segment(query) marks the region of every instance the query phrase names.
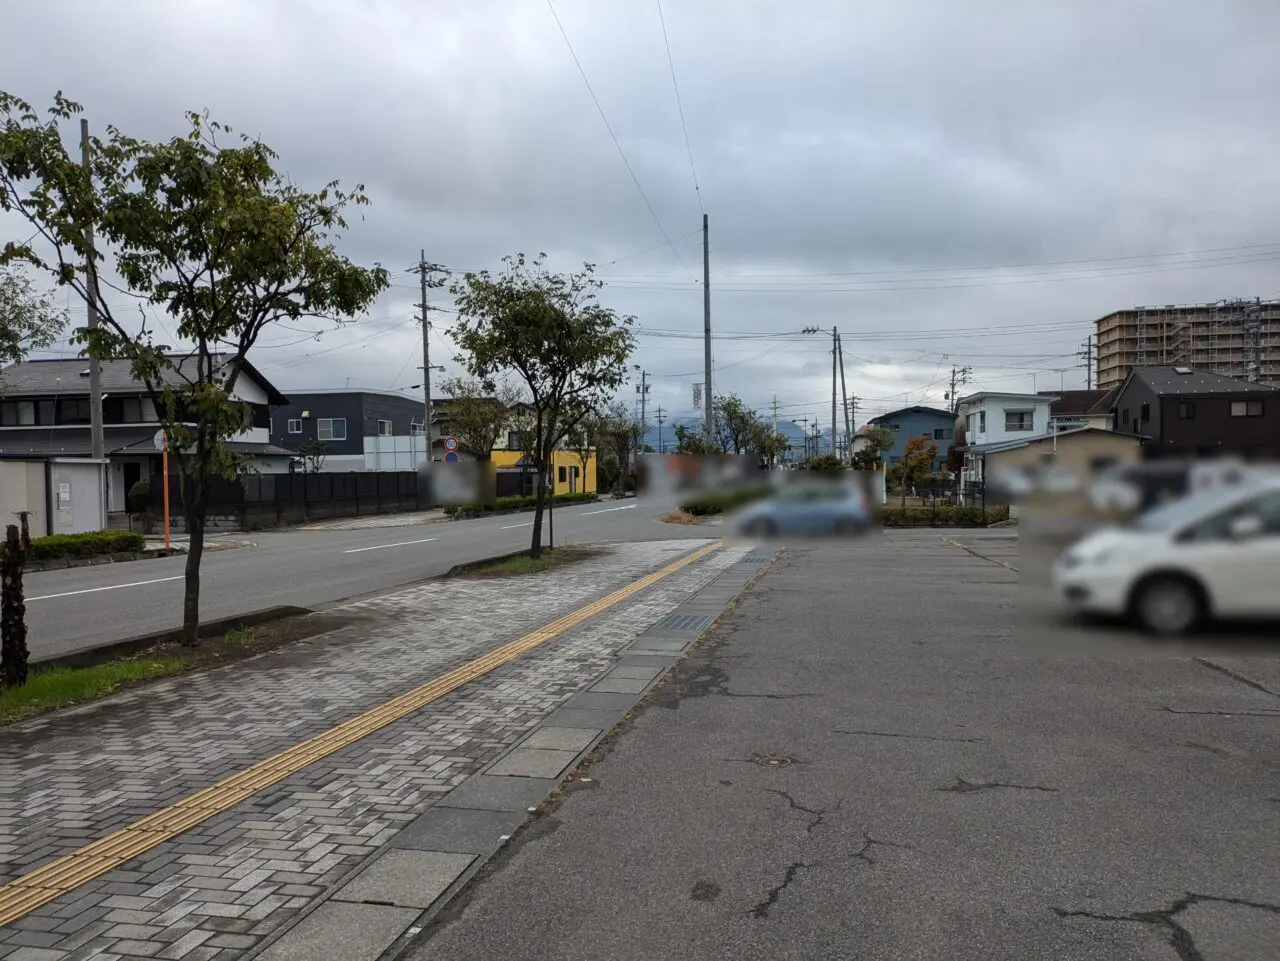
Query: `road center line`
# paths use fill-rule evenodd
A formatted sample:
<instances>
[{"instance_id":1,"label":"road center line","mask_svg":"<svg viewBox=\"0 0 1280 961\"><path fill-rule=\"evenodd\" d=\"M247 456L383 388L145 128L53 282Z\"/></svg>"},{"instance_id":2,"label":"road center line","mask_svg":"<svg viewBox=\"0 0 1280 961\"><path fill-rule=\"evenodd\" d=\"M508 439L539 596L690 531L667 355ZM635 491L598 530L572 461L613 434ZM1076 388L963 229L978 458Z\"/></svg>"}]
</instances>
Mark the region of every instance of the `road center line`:
<instances>
[{"instance_id":1,"label":"road center line","mask_svg":"<svg viewBox=\"0 0 1280 961\"><path fill-rule=\"evenodd\" d=\"M99 587L26 598L26 603L30 603L43 600L63 598L104 591L143 586L183 579L184 575L174 575L176 576Z\"/></svg>"},{"instance_id":2,"label":"road center line","mask_svg":"<svg viewBox=\"0 0 1280 961\"><path fill-rule=\"evenodd\" d=\"M283 751L227 777L117 831L0 886L0 929L14 921L199 825L303 769L421 709L453 691L505 665L721 548L724 542L717 541L696 550L552 622Z\"/></svg>"},{"instance_id":3,"label":"road center line","mask_svg":"<svg viewBox=\"0 0 1280 961\"><path fill-rule=\"evenodd\" d=\"M623 506L610 508L586 512L577 516L591 516L591 515L624 510L633 509L636 507L635 503Z\"/></svg>"},{"instance_id":4,"label":"road center line","mask_svg":"<svg viewBox=\"0 0 1280 961\"><path fill-rule=\"evenodd\" d=\"M533 522L526 522L526 523L510 525L504 526L499 528L499 530L507 530L532 526Z\"/></svg>"},{"instance_id":5,"label":"road center line","mask_svg":"<svg viewBox=\"0 0 1280 961\"><path fill-rule=\"evenodd\" d=\"M427 538L423 539L360 548L346 550L342 552L345 554L356 553L382 549L406 546L431 542L437 540L437 538Z\"/></svg>"}]
</instances>

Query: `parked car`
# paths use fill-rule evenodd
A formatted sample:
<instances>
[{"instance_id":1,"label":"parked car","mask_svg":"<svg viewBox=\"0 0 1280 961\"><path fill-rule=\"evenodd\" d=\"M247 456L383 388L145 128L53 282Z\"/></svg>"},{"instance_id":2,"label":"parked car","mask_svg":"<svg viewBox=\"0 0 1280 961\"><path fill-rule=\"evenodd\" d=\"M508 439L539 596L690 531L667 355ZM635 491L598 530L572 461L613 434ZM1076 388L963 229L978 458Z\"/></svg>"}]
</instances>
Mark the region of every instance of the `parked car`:
<instances>
[{"instance_id":1,"label":"parked car","mask_svg":"<svg viewBox=\"0 0 1280 961\"><path fill-rule=\"evenodd\" d=\"M860 533L870 528L871 518L866 496L857 485L833 483L807 483L790 486L775 496L756 503L745 509L737 518L738 530L749 536L840 534Z\"/></svg>"},{"instance_id":2,"label":"parked car","mask_svg":"<svg viewBox=\"0 0 1280 961\"><path fill-rule=\"evenodd\" d=\"M1275 476L1249 483L1218 487L1155 507L1129 523L1100 529L1074 544L1059 557L1052 572L1056 592L1067 605L1081 612L1126 617L1154 635L1175 636L1188 634L1208 620L1253 619L1280 619L1280 478Z\"/></svg>"}]
</instances>

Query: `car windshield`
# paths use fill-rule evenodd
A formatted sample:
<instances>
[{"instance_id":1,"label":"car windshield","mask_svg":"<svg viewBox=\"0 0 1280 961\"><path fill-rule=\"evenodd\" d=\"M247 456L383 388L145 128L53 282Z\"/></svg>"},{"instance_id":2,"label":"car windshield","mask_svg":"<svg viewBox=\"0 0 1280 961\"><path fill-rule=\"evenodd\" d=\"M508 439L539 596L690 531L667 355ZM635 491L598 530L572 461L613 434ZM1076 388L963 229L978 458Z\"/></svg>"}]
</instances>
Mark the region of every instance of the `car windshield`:
<instances>
[{"instance_id":1,"label":"car windshield","mask_svg":"<svg viewBox=\"0 0 1280 961\"><path fill-rule=\"evenodd\" d=\"M1131 529L1153 533L1165 533L1205 516L1230 507L1241 499L1243 491L1238 485L1180 498L1154 508L1142 514L1128 525Z\"/></svg>"}]
</instances>

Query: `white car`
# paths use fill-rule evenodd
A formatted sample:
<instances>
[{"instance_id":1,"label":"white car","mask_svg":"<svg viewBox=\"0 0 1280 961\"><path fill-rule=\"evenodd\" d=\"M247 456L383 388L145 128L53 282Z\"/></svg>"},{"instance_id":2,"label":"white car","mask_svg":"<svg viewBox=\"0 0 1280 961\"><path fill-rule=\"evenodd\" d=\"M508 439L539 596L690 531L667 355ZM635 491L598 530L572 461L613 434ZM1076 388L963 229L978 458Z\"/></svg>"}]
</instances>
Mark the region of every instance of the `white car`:
<instances>
[{"instance_id":1,"label":"white car","mask_svg":"<svg viewBox=\"0 0 1280 961\"><path fill-rule=\"evenodd\" d=\"M1054 588L1061 599L1078 612L1129 618L1148 631L1166 637L1190 633L1208 619L1280 619L1280 478L1271 477L1252 483L1219 488L1164 504L1143 514L1129 524L1101 529L1076 542L1059 557L1053 569Z\"/></svg>"}]
</instances>

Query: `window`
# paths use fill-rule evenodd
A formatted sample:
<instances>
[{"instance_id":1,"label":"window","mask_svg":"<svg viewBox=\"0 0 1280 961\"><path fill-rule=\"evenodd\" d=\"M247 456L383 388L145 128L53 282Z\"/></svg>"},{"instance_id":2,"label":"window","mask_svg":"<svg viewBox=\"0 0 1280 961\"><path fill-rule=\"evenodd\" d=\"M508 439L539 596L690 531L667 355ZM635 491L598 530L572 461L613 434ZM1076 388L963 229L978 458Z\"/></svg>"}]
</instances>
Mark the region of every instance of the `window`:
<instances>
[{"instance_id":1,"label":"window","mask_svg":"<svg viewBox=\"0 0 1280 961\"><path fill-rule=\"evenodd\" d=\"M954 429L952 428L936 428L933 433L934 440L949 440L953 439Z\"/></svg>"},{"instance_id":2,"label":"window","mask_svg":"<svg viewBox=\"0 0 1280 961\"><path fill-rule=\"evenodd\" d=\"M393 422L389 420L384 420L380 419L378 422L378 432L379 436L393 436Z\"/></svg>"},{"instance_id":3,"label":"window","mask_svg":"<svg viewBox=\"0 0 1280 961\"><path fill-rule=\"evenodd\" d=\"M978 425L978 433L985 433L987 429L986 422L986 411L984 410L979 412L978 417L979 418Z\"/></svg>"},{"instance_id":4,"label":"window","mask_svg":"<svg viewBox=\"0 0 1280 961\"><path fill-rule=\"evenodd\" d=\"M57 419L60 424L89 424L90 420L89 404L88 399L62 399L58 401L58 410Z\"/></svg>"},{"instance_id":5,"label":"window","mask_svg":"<svg viewBox=\"0 0 1280 961\"><path fill-rule=\"evenodd\" d=\"M558 482L562 483L566 482L567 478L567 472L565 466L559 466L558 471Z\"/></svg>"},{"instance_id":6,"label":"window","mask_svg":"<svg viewBox=\"0 0 1280 961\"><path fill-rule=\"evenodd\" d=\"M424 433L423 426L423 422L417 418L412 418L410 425L410 435L419 435Z\"/></svg>"},{"instance_id":7,"label":"window","mask_svg":"<svg viewBox=\"0 0 1280 961\"><path fill-rule=\"evenodd\" d=\"M1118 459L1114 456L1095 456L1090 459L1090 469L1095 473L1100 473L1118 464Z\"/></svg>"},{"instance_id":8,"label":"window","mask_svg":"<svg viewBox=\"0 0 1280 961\"><path fill-rule=\"evenodd\" d=\"M322 441L345 441L347 437L347 424L345 418L319 418L317 422L317 440Z\"/></svg>"},{"instance_id":9,"label":"window","mask_svg":"<svg viewBox=\"0 0 1280 961\"><path fill-rule=\"evenodd\" d=\"M1181 419L1195 419L1196 410L1195 403L1190 401L1181 401L1178 405L1178 417Z\"/></svg>"},{"instance_id":10,"label":"window","mask_svg":"<svg viewBox=\"0 0 1280 961\"><path fill-rule=\"evenodd\" d=\"M1150 420L1150 407L1149 403L1142 403L1140 410L1140 418L1144 423Z\"/></svg>"},{"instance_id":11,"label":"window","mask_svg":"<svg viewBox=\"0 0 1280 961\"><path fill-rule=\"evenodd\" d=\"M1127 426L1129 424L1130 420L1129 410L1125 408L1122 412L1122 424Z\"/></svg>"},{"instance_id":12,"label":"window","mask_svg":"<svg viewBox=\"0 0 1280 961\"><path fill-rule=\"evenodd\" d=\"M525 438L522 432L516 431L509 431L507 437L507 447L511 450L526 450Z\"/></svg>"},{"instance_id":13,"label":"window","mask_svg":"<svg viewBox=\"0 0 1280 961\"><path fill-rule=\"evenodd\" d=\"M1261 417L1263 414L1263 401L1232 401L1229 414L1233 417Z\"/></svg>"},{"instance_id":14,"label":"window","mask_svg":"<svg viewBox=\"0 0 1280 961\"><path fill-rule=\"evenodd\" d=\"M1005 430L1009 432L1034 431L1034 411L1005 411Z\"/></svg>"},{"instance_id":15,"label":"window","mask_svg":"<svg viewBox=\"0 0 1280 961\"><path fill-rule=\"evenodd\" d=\"M965 417L966 434L971 435L974 433L974 416L970 414Z\"/></svg>"},{"instance_id":16,"label":"window","mask_svg":"<svg viewBox=\"0 0 1280 961\"><path fill-rule=\"evenodd\" d=\"M287 424L287 432L290 434L302 434L302 419L288 419Z\"/></svg>"},{"instance_id":17,"label":"window","mask_svg":"<svg viewBox=\"0 0 1280 961\"><path fill-rule=\"evenodd\" d=\"M888 429L892 432L898 432L902 429L899 424L889 424Z\"/></svg>"}]
</instances>

